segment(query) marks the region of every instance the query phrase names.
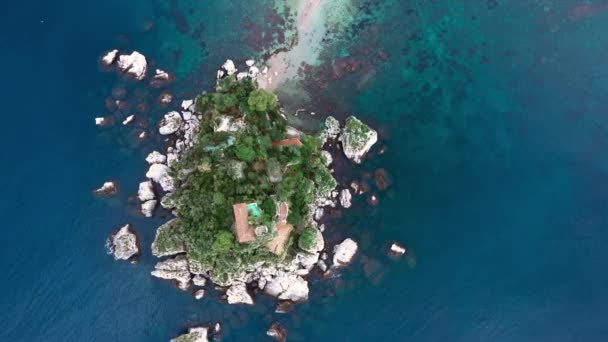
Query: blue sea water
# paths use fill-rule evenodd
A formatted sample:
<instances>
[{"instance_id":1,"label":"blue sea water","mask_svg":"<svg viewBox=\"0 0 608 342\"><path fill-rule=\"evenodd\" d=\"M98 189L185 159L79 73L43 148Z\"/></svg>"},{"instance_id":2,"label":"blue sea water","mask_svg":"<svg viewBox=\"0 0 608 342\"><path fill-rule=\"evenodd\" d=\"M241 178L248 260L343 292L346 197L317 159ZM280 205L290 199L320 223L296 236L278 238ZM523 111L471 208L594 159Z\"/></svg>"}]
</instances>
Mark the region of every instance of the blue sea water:
<instances>
[{"instance_id":1,"label":"blue sea water","mask_svg":"<svg viewBox=\"0 0 608 342\"><path fill-rule=\"evenodd\" d=\"M223 322L225 341L263 341L270 323L278 320L289 329L289 341L604 341L608 338L608 188L608 131L607 6L602 1L486 1L457 3L448 1L386 1L356 0L362 19L344 36L329 43L324 59L328 65L346 56L367 62L365 70L327 81L312 91L319 100L310 105L319 113L343 117L353 112L378 129L385 154L375 154L362 165L337 174L343 185L381 167L390 173L394 182L386 192L378 192L379 206L369 207L365 197L356 198L353 208L328 223L330 236L351 236L360 242L360 254L340 279L313 281L311 300L286 315L275 315L273 301L260 295L254 307L229 306L218 301L216 292L201 302L148 274L156 261L146 249L137 265L112 260L103 244L113 230L130 221L148 247L156 226L168 218L141 219L130 199L147 169L143 158L160 141L136 142L137 128L96 129L93 118L107 112L103 103L115 87L126 87L129 100L149 102L151 125L163 112L153 103L159 91L146 89L99 67L98 58L111 47L140 50L156 65L178 74L179 80L170 89L181 99L213 84L213 71L226 57L246 57L256 49L246 44L245 20L262 21L266 1L44 1L24 0L6 5L0 16L2 128L0 223L1 227L0 341L167 341L193 325ZM91 191L110 178L119 182L120 195L109 199L94 197ZM407 244L409 257L395 261L385 254L392 240Z\"/></svg>"}]
</instances>

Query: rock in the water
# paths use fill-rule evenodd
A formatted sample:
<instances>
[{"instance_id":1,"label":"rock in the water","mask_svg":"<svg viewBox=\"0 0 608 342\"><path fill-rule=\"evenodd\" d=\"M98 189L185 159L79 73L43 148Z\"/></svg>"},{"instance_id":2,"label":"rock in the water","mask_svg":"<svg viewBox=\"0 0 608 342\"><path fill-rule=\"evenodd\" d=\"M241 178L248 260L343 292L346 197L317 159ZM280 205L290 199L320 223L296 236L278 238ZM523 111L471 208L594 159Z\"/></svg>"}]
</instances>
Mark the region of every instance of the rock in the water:
<instances>
[{"instance_id":1,"label":"rock in the water","mask_svg":"<svg viewBox=\"0 0 608 342\"><path fill-rule=\"evenodd\" d=\"M352 195L348 189L342 189L340 192L340 204L345 208L350 208L351 206Z\"/></svg>"},{"instance_id":2,"label":"rock in the water","mask_svg":"<svg viewBox=\"0 0 608 342\"><path fill-rule=\"evenodd\" d=\"M143 202L155 199L155 195L153 191L153 186L152 182L148 180L149 181L142 182L139 184L138 197L141 202Z\"/></svg>"},{"instance_id":3,"label":"rock in the water","mask_svg":"<svg viewBox=\"0 0 608 342\"><path fill-rule=\"evenodd\" d=\"M156 69L155 72L154 79L157 80L162 81L166 81L170 79L170 75L165 71L160 69Z\"/></svg>"},{"instance_id":4,"label":"rock in the water","mask_svg":"<svg viewBox=\"0 0 608 342\"><path fill-rule=\"evenodd\" d=\"M183 334L176 338L171 340L170 342L208 342L208 327L193 327L189 329L187 334Z\"/></svg>"},{"instance_id":5,"label":"rock in the water","mask_svg":"<svg viewBox=\"0 0 608 342\"><path fill-rule=\"evenodd\" d=\"M157 200L149 200L142 203L141 204L141 213L142 213L144 217L152 217L158 202Z\"/></svg>"},{"instance_id":6,"label":"rock in the water","mask_svg":"<svg viewBox=\"0 0 608 342\"><path fill-rule=\"evenodd\" d=\"M163 93L162 93L159 98L159 102L163 105L166 105L172 102L173 98L173 95L167 92Z\"/></svg>"},{"instance_id":7,"label":"rock in the water","mask_svg":"<svg viewBox=\"0 0 608 342\"><path fill-rule=\"evenodd\" d=\"M108 126L112 125L114 122L114 118L111 116L107 116L105 117L96 117L95 119L95 123L96 125L101 127Z\"/></svg>"},{"instance_id":8,"label":"rock in the water","mask_svg":"<svg viewBox=\"0 0 608 342\"><path fill-rule=\"evenodd\" d=\"M267 283L264 289L265 292L270 295L276 297L281 300L288 300L294 302L298 302L307 301L309 292L308 282L300 276L293 274L282 274L274 278Z\"/></svg>"},{"instance_id":9,"label":"rock in the water","mask_svg":"<svg viewBox=\"0 0 608 342\"><path fill-rule=\"evenodd\" d=\"M150 164L164 164L166 161L166 156L156 151L154 151L149 154L148 155L145 160Z\"/></svg>"},{"instance_id":10,"label":"rock in the water","mask_svg":"<svg viewBox=\"0 0 608 342\"><path fill-rule=\"evenodd\" d=\"M330 166L332 164L333 160L333 158L330 152L324 150L320 152L322 153L321 154L324 159L325 163L326 166Z\"/></svg>"},{"instance_id":11,"label":"rock in the water","mask_svg":"<svg viewBox=\"0 0 608 342\"><path fill-rule=\"evenodd\" d=\"M288 333L287 329L283 327L280 323L276 322L274 322L271 326L271 328L267 331L267 335L273 338L275 341L280 342L285 342L287 338Z\"/></svg>"},{"instance_id":12,"label":"rock in the water","mask_svg":"<svg viewBox=\"0 0 608 342\"><path fill-rule=\"evenodd\" d=\"M135 117L135 115L131 115L127 117L126 116L125 120L123 120L122 124L125 125L127 125L134 121Z\"/></svg>"},{"instance_id":13,"label":"rock in the water","mask_svg":"<svg viewBox=\"0 0 608 342\"><path fill-rule=\"evenodd\" d=\"M117 260L127 260L130 258L139 254L139 249L137 245L137 238L134 232L131 231L131 225L127 224L119 229L111 238L111 247L113 256Z\"/></svg>"},{"instance_id":14,"label":"rock in the water","mask_svg":"<svg viewBox=\"0 0 608 342\"><path fill-rule=\"evenodd\" d=\"M184 242L178 218L175 218L165 223L158 228L153 242L151 247L153 255L157 257L169 256L185 252Z\"/></svg>"},{"instance_id":15,"label":"rock in the water","mask_svg":"<svg viewBox=\"0 0 608 342\"><path fill-rule=\"evenodd\" d=\"M251 66L247 74L248 77L252 78L252 79L257 77L259 73L260 72L258 68L254 66Z\"/></svg>"},{"instance_id":16,"label":"rock in the water","mask_svg":"<svg viewBox=\"0 0 608 342\"><path fill-rule=\"evenodd\" d=\"M110 182L104 182L104 184L99 188L95 190L96 195L108 196L115 195L118 191L118 189L116 183L112 181L108 181Z\"/></svg>"},{"instance_id":17,"label":"rock in the water","mask_svg":"<svg viewBox=\"0 0 608 342\"><path fill-rule=\"evenodd\" d=\"M177 281L179 289L186 290L190 286L191 274L188 267L188 261L184 255L178 255L178 256L159 262L155 265L155 269L151 273L153 276L164 279L173 280Z\"/></svg>"},{"instance_id":18,"label":"rock in the water","mask_svg":"<svg viewBox=\"0 0 608 342\"><path fill-rule=\"evenodd\" d=\"M152 164L146 174L146 177L151 179L156 182L160 184L164 191L171 192L174 190L174 184L173 180L168 173L170 169L167 165L161 164Z\"/></svg>"},{"instance_id":19,"label":"rock in the water","mask_svg":"<svg viewBox=\"0 0 608 342\"><path fill-rule=\"evenodd\" d=\"M251 59L247 60L245 63L248 67L252 67L255 63L255 60Z\"/></svg>"},{"instance_id":20,"label":"rock in the water","mask_svg":"<svg viewBox=\"0 0 608 342\"><path fill-rule=\"evenodd\" d=\"M377 141L377 132L353 116L346 118L345 126L340 137L343 146L343 150L346 157L352 160L356 163L361 163L363 157Z\"/></svg>"},{"instance_id":21,"label":"rock in the water","mask_svg":"<svg viewBox=\"0 0 608 342\"><path fill-rule=\"evenodd\" d=\"M199 286L202 287L206 285L206 278L203 277L203 276L196 274L192 279L192 281L195 286Z\"/></svg>"},{"instance_id":22,"label":"rock in the water","mask_svg":"<svg viewBox=\"0 0 608 342\"><path fill-rule=\"evenodd\" d=\"M203 289L198 289L200 290L196 290L193 294L194 298L198 300L204 298L205 294L205 290Z\"/></svg>"},{"instance_id":23,"label":"rock in the water","mask_svg":"<svg viewBox=\"0 0 608 342\"><path fill-rule=\"evenodd\" d=\"M138 80L143 80L145 77L147 69L147 62L145 56L135 50L132 54L128 55L121 55L118 60L118 66L120 70L131 75Z\"/></svg>"},{"instance_id":24,"label":"rock in the water","mask_svg":"<svg viewBox=\"0 0 608 342\"><path fill-rule=\"evenodd\" d=\"M347 237L343 242L339 244L334 247L333 267L340 267L349 264L353 259L357 251L358 247L357 243L351 239Z\"/></svg>"},{"instance_id":25,"label":"rock in the water","mask_svg":"<svg viewBox=\"0 0 608 342\"><path fill-rule=\"evenodd\" d=\"M325 135L327 139L333 139L337 138L340 133L340 125L339 121L332 116L328 116L325 121L325 128L324 135Z\"/></svg>"},{"instance_id":26,"label":"rock in the water","mask_svg":"<svg viewBox=\"0 0 608 342\"><path fill-rule=\"evenodd\" d=\"M390 248L390 254L391 254L395 256L399 256L404 255L407 251L407 249L397 243L393 243Z\"/></svg>"},{"instance_id":27,"label":"rock in the water","mask_svg":"<svg viewBox=\"0 0 608 342\"><path fill-rule=\"evenodd\" d=\"M182 118L178 112L174 111L164 114L164 119L162 120L160 125L159 132L162 135L169 135L174 133L178 131L182 123Z\"/></svg>"},{"instance_id":28,"label":"rock in the water","mask_svg":"<svg viewBox=\"0 0 608 342\"><path fill-rule=\"evenodd\" d=\"M189 110L190 108L194 103L194 101L190 99L191 100L183 100L181 104L181 107L185 110Z\"/></svg>"},{"instance_id":29,"label":"rock in the water","mask_svg":"<svg viewBox=\"0 0 608 342\"><path fill-rule=\"evenodd\" d=\"M118 54L118 50L116 49L110 51L102 57L102 63L107 66L108 66L114 63Z\"/></svg>"},{"instance_id":30,"label":"rock in the water","mask_svg":"<svg viewBox=\"0 0 608 342\"><path fill-rule=\"evenodd\" d=\"M248 292L245 283L236 283L231 286L226 292L227 296L227 300L229 304L242 304L253 305L254 303L253 299Z\"/></svg>"},{"instance_id":31,"label":"rock in the water","mask_svg":"<svg viewBox=\"0 0 608 342\"><path fill-rule=\"evenodd\" d=\"M232 60L228 59L223 65L222 67L225 72L229 75L232 75L237 72L237 70Z\"/></svg>"}]
</instances>

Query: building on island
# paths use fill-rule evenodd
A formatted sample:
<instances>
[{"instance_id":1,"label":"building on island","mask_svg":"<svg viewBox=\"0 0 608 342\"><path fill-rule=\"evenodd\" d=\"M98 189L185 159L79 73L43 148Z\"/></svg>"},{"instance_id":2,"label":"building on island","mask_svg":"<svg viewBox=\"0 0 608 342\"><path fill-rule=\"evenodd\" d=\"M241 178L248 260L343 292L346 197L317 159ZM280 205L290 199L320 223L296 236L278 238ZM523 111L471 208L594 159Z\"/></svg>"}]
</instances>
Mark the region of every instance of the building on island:
<instances>
[{"instance_id":1,"label":"building on island","mask_svg":"<svg viewBox=\"0 0 608 342\"><path fill-rule=\"evenodd\" d=\"M297 138L288 138L290 139L285 139L283 140L272 142L272 146L274 147L289 146L303 146L303 143Z\"/></svg>"},{"instance_id":2,"label":"building on island","mask_svg":"<svg viewBox=\"0 0 608 342\"><path fill-rule=\"evenodd\" d=\"M254 228L250 226L249 222L248 205L245 203L238 203L233 205L233 208L235 220L234 228L236 237L239 243L247 243L255 241L256 237L254 230Z\"/></svg>"}]
</instances>

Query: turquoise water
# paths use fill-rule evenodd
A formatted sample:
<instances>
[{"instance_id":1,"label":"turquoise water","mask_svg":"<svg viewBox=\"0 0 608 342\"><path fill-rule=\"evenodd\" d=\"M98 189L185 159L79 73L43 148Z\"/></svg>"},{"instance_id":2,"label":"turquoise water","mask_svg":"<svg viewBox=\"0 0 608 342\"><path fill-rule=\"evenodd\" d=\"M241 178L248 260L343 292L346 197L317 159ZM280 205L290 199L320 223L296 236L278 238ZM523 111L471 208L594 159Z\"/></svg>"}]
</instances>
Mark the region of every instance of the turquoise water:
<instances>
[{"instance_id":1,"label":"turquoise water","mask_svg":"<svg viewBox=\"0 0 608 342\"><path fill-rule=\"evenodd\" d=\"M337 159L337 179L343 184L368 177L376 168L385 168L394 182L385 192L374 189L380 203L372 208L362 196L339 218L328 219L329 240L351 236L361 244L358 259L339 279L312 280L312 299L286 315L275 314L272 300L259 295L255 307L232 307L217 301L215 291L201 302L148 274L156 261L146 250L137 265L113 261L103 248L106 237L123 223L132 222L147 247L152 241L155 227L168 219L161 213L150 221L139 217L132 197L147 168L142 158L162 141L137 142L137 129L117 127L103 130L94 127L93 118L105 112L104 101L116 87L126 87L128 100L150 104L149 119L152 124L165 112L153 104L159 91L121 80L116 74L104 72L96 65L100 54L112 47L141 50L154 64L178 75L178 82L169 88L179 98L211 87L215 70L226 57L246 58L266 44L250 35L251 26L273 21L264 1L68 1L46 2L26 0L5 6L0 22L3 116L0 220L2 227L0 306L0 341L166 341L193 325L223 322L225 341L262 341L271 322L278 320L288 328L290 341L604 341L608 335L608 248L608 209L607 108L608 8L604 2L494 1L472 2L385 1L357 0L356 22L327 42L322 65L309 75L310 110L340 117L355 113L380 131L380 142L364 165L353 167ZM98 199L90 192L108 179L118 180L121 192L116 198ZM408 245L410 257L395 261L385 254L392 241ZM339 71L343 60L358 66L352 73Z\"/></svg>"}]
</instances>

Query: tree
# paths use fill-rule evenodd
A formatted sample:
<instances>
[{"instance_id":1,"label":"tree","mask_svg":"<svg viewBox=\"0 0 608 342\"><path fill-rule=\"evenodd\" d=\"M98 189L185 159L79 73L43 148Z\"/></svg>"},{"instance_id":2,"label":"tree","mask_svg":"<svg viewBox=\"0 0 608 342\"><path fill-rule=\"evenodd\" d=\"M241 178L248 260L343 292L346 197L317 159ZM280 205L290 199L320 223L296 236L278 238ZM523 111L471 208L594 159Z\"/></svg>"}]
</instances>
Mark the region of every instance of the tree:
<instances>
[{"instance_id":1,"label":"tree","mask_svg":"<svg viewBox=\"0 0 608 342\"><path fill-rule=\"evenodd\" d=\"M241 160L245 161L246 162L250 162L254 160L256 156L256 154L254 150L250 147L246 145L238 145L235 152L237 157Z\"/></svg>"},{"instance_id":2,"label":"tree","mask_svg":"<svg viewBox=\"0 0 608 342\"><path fill-rule=\"evenodd\" d=\"M215 239L212 248L214 251L221 252L225 252L230 250L231 249L233 245L234 235L230 232L224 230L220 230L222 231L218 231L215 235Z\"/></svg>"},{"instance_id":3,"label":"tree","mask_svg":"<svg viewBox=\"0 0 608 342\"><path fill-rule=\"evenodd\" d=\"M273 112L277 111L278 107L278 98L273 94L266 91L262 89L256 89L250 93L247 103L252 110L259 112Z\"/></svg>"}]
</instances>

